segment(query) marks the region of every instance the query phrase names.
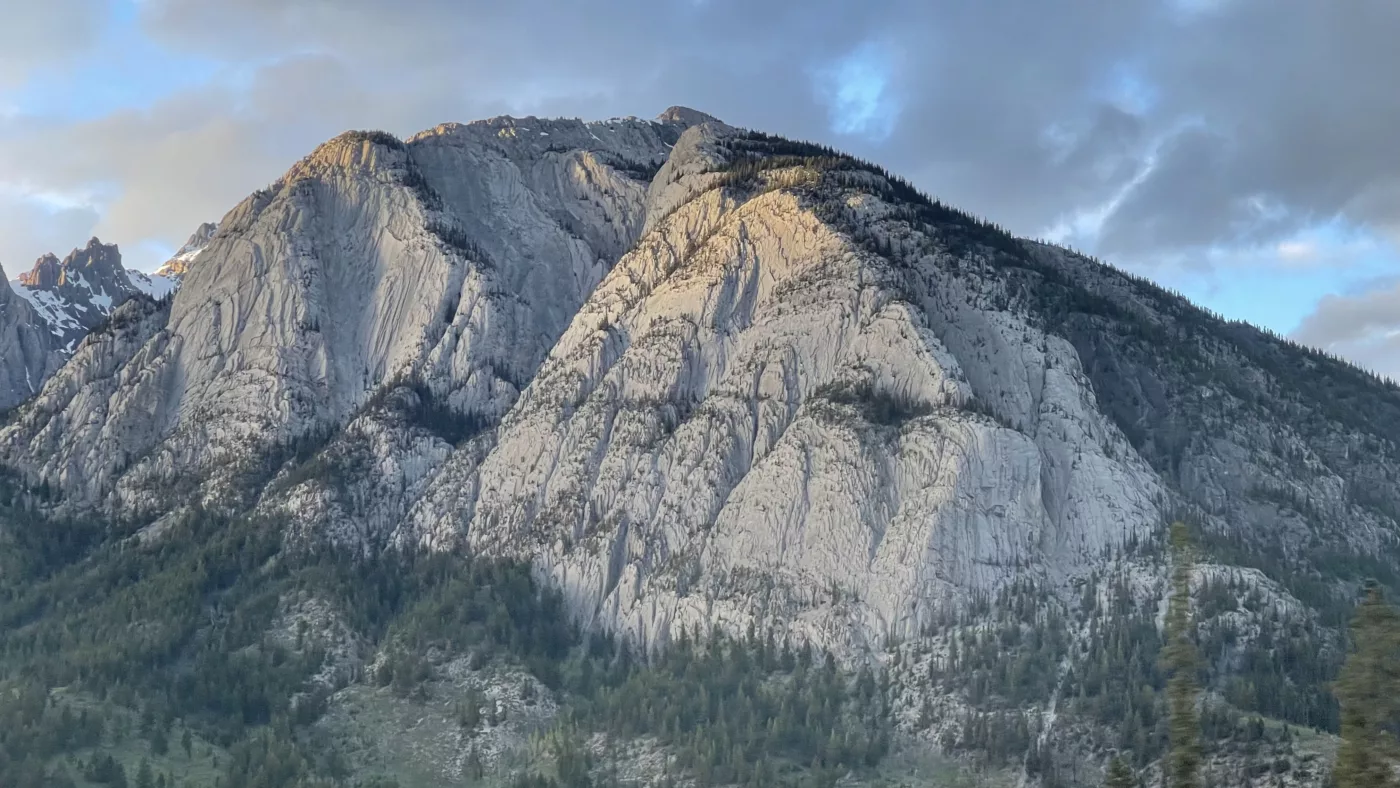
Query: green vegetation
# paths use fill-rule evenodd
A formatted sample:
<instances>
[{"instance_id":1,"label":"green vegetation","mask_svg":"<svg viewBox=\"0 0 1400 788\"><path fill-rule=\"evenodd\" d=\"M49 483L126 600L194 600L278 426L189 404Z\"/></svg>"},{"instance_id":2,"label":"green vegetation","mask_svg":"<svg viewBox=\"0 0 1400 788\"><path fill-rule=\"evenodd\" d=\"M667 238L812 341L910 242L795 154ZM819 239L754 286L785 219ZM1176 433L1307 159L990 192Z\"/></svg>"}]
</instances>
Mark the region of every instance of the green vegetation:
<instances>
[{"instance_id":1,"label":"green vegetation","mask_svg":"<svg viewBox=\"0 0 1400 788\"><path fill-rule=\"evenodd\" d=\"M383 146L395 150L406 150L406 144L391 133L379 130L356 130L343 133L342 138L349 142L365 142Z\"/></svg>"},{"instance_id":2,"label":"green vegetation","mask_svg":"<svg viewBox=\"0 0 1400 788\"><path fill-rule=\"evenodd\" d=\"M281 543L281 524L191 514L148 541L91 526L36 520L12 509L6 512L0 576L0 681L26 703L2 708L17 716L1 742L0 785L45 784L54 757L94 744L91 731L110 724L124 708L152 721L151 751L169 751L172 724L231 752L223 768L224 786L320 784L312 777L333 772L330 756L309 746L301 732L323 709L328 688L313 679L328 662L322 643L285 642L274 635L288 600L307 597L329 600L358 633L374 642L399 644L407 656L387 663L388 684L416 681L412 657L432 646L506 653L546 675L566 657L575 639L556 596L538 593L525 567L444 557L387 553L367 560L334 550L292 551ZM59 687L95 701L74 724L70 706L54 709L43 702Z\"/></svg>"},{"instance_id":3,"label":"green vegetation","mask_svg":"<svg viewBox=\"0 0 1400 788\"><path fill-rule=\"evenodd\" d=\"M572 742L581 731L623 738L647 736L675 750L677 767L705 784L830 785L842 774L875 766L890 746L884 679L867 672L853 678L837 670L832 657L754 637L734 641L712 633L687 633L654 661L645 662L605 637L583 638L567 620L558 594L539 590L525 565L388 551L368 558L332 548L294 549L282 541L282 524L191 513L150 539L82 522L46 521L12 505L0 521L0 691L16 702L0 704L0 784L22 788L62 783L76 763L89 784L116 785L168 778L180 785L233 787L385 785L346 771L346 757L317 738L313 728L334 688L322 677L334 664L325 642L295 626L296 599L328 602L351 631L387 655L371 674L341 676L410 697L433 677L433 654L470 654L477 664L499 659L522 666L565 700L554 739ZM521 775L530 784L580 785L587 753L555 747L552 772ZM461 723L469 729L479 724L478 706L465 704Z\"/></svg>"},{"instance_id":4,"label":"green vegetation","mask_svg":"<svg viewBox=\"0 0 1400 788\"><path fill-rule=\"evenodd\" d=\"M1104 788L1137 788L1139 784L1132 771L1124 761L1115 756L1110 761L1106 771L1105 780L1103 784Z\"/></svg>"},{"instance_id":5,"label":"green vegetation","mask_svg":"<svg viewBox=\"0 0 1400 788\"><path fill-rule=\"evenodd\" d=\"M1199 788L1201 753L1200 746L1201 726L1197 708L1199 693L1196 677L1199 663L1193 640L1194 629L1190 610L1193 563L1190 540L1185 524L1177 521L1169 530L1173 562L1172 575L1172 589L1166 621L1166 643L1162 653L1163 665L1168 674L1167 699L1169 710L1169 737L1170 747L1165 768L1171 788Z\"/></svg>"},{"instance_id":6,"label":"green vegetation","mask_svg":"<svg viewBox=\"0 0 1400 788\"><path fill-rule=\"evenodd\" d=\"M1372 586L1356 611L1352 627L1353 650L1337 684L1337 695L1341 704L1341 742L1333 774L1337 788L1392 788L1400 784L1393 767L1400 758L1400 744L1395 735L1400 722L1400 613L1386 603L1379 588Z\"/></svg>"}]
</instances>

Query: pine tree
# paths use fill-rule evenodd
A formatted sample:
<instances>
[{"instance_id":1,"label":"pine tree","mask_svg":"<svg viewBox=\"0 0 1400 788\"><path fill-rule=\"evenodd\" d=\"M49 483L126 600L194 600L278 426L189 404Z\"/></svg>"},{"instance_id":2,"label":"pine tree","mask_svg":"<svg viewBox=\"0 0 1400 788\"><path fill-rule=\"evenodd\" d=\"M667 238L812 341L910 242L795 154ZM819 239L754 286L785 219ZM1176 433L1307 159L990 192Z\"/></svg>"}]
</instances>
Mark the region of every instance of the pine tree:
<instances>
[{"instance_id":1,"label":"pine tree","mask_svg":"<svg viewBox=\"0 0 1400 788\"><path fill-rule=\"evenodd\" d=\"M1200 739L1200 724L1197 708L1198 687L1196 681L1198 658L1192 639L1190 584L1194 566L1189 534L1184 523L1176 522L1170 528L1170 538L1173 564L1172 589L1166 621L1166 639L1162 652L1162 666L1168 677L1167 689L1169 749L1164 770L1169 788L1200 788L1199 766L1201 762Z\"/></svg>"},{"instance_id":2,"label":"pine tree","mask_svg":"<svg viewBox=\"0 0 1400 788\"><path fill-rule=\"evenodd\" d=\"M1103 788L1138 788L1138 783L1132 771L1122 759L1116 756L1108 764Z\"/></svg>"},{"instance_id":3,"label":"pine tree","mask_svg":"<svg viewBox=\"0 0 1400 788\"><path fill-rule=\"evenodd\" d=\"M1400 745L1391 731L1400 715L1400 613L1386 603L1379 588L1372 585L1354 615L1351 629L1353 646L1336 685L1336 694L1341 710L1341 738L1334 774L1336 788L1394 788L1400 786L1391 765L1400 755Z\"/></svg>"}]
</instances>

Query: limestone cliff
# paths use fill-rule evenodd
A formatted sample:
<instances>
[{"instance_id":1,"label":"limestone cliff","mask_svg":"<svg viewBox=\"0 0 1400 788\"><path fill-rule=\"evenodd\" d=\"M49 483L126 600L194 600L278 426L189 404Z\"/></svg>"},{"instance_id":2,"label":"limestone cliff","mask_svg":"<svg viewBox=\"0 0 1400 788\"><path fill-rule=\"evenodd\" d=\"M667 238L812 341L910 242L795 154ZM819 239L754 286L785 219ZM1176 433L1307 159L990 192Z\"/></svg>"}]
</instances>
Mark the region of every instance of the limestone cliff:
<instances>
[{"instance_id":1,"label":"limestone cliff","mask_svg":"<svg viewBox=\"0 0 1400 788\"><path fill-rule=\"evenodd\" d=\"M9 409L36 393L51 373L63 362L57 339L29 302L14 290L8 281L0 281L0 408Z\"/></svg>"},{"instance_id":2,"label":"limestone cliff","mask_svg":"<svg viewBox=\"0 0 1400 788\"><path fill-rule=\"evenodd\" d=\"M403 142L383 133L348 133L321 146L270 188L252 195L227 215L170 304L168 324L123 377L128 388L114 392L112 408L125 411L139 387L158 377L165 382L159 408L147 411L127 450L142 459L125 469L119 455L35 440L53 419L87 422L90 413L54 411L38 404L0 437L7 461L34 482L61 488L71 507L99 505L133 517L156 516L170 507L169 490L195 484L210 502L250 493L238 485L267 452L338 430L381 386L415 380L462 417L492 423L506 412L589 292L641 229L646 191L644 176L660 165L683 126L680 122L499 120L441 126Z\"/></svg>"}]
</instances>

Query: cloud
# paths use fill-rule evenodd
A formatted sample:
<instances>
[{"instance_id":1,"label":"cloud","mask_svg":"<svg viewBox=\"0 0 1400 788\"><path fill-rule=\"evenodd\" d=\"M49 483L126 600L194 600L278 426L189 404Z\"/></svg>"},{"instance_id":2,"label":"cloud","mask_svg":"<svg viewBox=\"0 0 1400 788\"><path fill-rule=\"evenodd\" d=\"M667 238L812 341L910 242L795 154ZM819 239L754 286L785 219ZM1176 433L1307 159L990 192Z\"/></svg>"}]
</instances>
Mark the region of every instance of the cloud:
<instances>
[{"instance_id":1,"label":"cloud","mask_svg":"<svg viewBox=\"0 0 1400 788\"><path fill-rule=\"evenodd\" d=\"M90 45L99 34L106 9L104 0L42 0L42 2L16 3L5 9L0 27L0 89L13 87L37 68L62 62Z\"/></svg>"},{"instance_id":2,"label":"cloud","mask_svg":"<svg viewBox=\"0 0 1400 788\"><path fill-rule=\"evenodd\" d=\"M891 78L896 69L896 58L890 46L878 46L875 42L866 42L847 55L816 71L813 76L819 99L827 105L832 129L839 134L861 136L877 142L888 138L898 119L901 101L889 91Z\"/></svg>"},{"instance_id":3,"label":"cloud","mask_svg":"<svg viewBox=\"0 0 1400 788\"><path fill-rule=\"evenodd\" d=\"M98 185L113 195L92 229L127 244L180 242L197 222L216 217L324 139L352 126L409 134L437 123L506 113L598 117L652 114L671 104L688 104L737 124L834 143L904 173L926 190L1024 234L1054 236L1140 270L1188 257L1204 268L1229 263L1221 248L1272 249L1280 264L1327 264L1326 244L1309 259L1295 238L1320 222L1345 221L1400 241L1400 96L1375 75L1400 73L1400 9L1390 0L1319 3L1309 0L1072 0L1053 4L1006 0L879 0L798 4L777 0L615 0L588 4L551 0L496 3L479 0L143 0L138 6L140 33L175 56L196 58L212 76L142 107L75 123L0 117L0 183L20 181L61 193ZM54 27L40 48L64 58L63 34ZM0 255L37 242L0 237Z\"/></svg>"},{"instance_id":4,"label":"cloud","mask_svg":"<svg viewBox=\"0 0 1400 788\"><path fill-rule=\"evenodd\" d=\"M1319 250L1316 244L1310 241L1291 240L1281 242L1277 245L1276 250L1279 257L1286 261L1306 261L1315 260L1319 254Z\"/></svg>"},{"instance_id":5,"label":"cloud","mask_svg":"<svg viewBox=\"0 0 1400 788\"><path fill-rule=\"evenodd\" d=\"M1400 280L1391 278L1379 282L1371 289L1355 294L1324 296L1292 335L1296 340L1328 350L1392 378L1400 381Z\"/></svg>"},{"instance_id":6,"label":"cloud","mask_svg":"<svg viewBox=\"0 0 1400 788\"><path fill-rule=\"evenodd\" d=\"M40 249L65 249L74 245L73 239L83 237L98 219L94 208L77 205L62 207L49 207L37 201L0 193L0 238L22 235L37 240ZM0 266L6 279L14 279L21 273L30 269L35 258L10 259L0 258Z\"/></svg>"}]
</instances>

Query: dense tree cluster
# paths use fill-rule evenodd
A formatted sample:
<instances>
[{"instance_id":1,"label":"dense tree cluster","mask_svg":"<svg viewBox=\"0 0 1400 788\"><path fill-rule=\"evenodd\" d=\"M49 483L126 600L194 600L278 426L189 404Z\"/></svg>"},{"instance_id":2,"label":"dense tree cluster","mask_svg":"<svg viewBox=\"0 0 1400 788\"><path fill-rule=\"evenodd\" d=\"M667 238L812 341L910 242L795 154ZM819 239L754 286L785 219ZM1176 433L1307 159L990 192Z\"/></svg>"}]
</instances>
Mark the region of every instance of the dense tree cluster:
<instances>
[{"instance_id":1,"label":"dense tree cluster","mask_svg":"<svg viewBox=\"0 0 1400 788\"><path fill-rule=\"evenodd\" d=\"M1394 788L1400 784L1396 769L1400 762L1400 659L1400 612L1387 604L1380 589L1372 585L1356 611L1352 627L1353 650L1337 683L1336 692L1341 705L1341 742L1333 775L1337 788Z\"/></svg>"},{"instance_id":2,"label":"dense tree cluster","mask_svg":"<svg viewBox=\"0 0 1400 788\"><path fill-rule=\"evenodd\" d=\"M593 680L580 677L571 682L580 701L575 719L622 737L653 736L676 748L678 764L704 785L737 784L756 787L783 784L787 773L806 767L806 778L833 781L846 772L873 767L888 750L891 736L888 697L884 679L865 669L852 681L838 669L831 654L817 654L807 645L794 649L768 638L727 639L717 632L702 640L697 633L683 635L645 668L629 672L622 683L591 686Z\"/></svg>"}]
</instances>

